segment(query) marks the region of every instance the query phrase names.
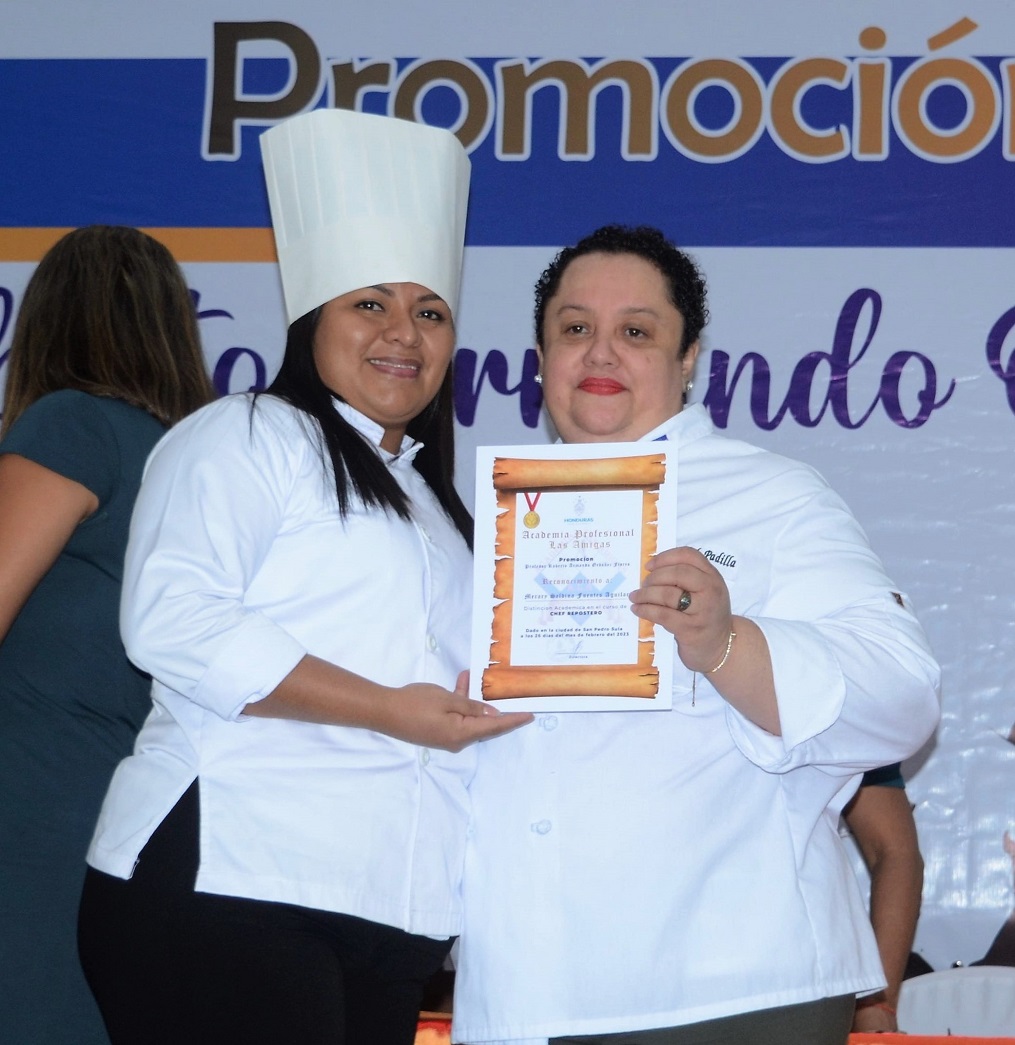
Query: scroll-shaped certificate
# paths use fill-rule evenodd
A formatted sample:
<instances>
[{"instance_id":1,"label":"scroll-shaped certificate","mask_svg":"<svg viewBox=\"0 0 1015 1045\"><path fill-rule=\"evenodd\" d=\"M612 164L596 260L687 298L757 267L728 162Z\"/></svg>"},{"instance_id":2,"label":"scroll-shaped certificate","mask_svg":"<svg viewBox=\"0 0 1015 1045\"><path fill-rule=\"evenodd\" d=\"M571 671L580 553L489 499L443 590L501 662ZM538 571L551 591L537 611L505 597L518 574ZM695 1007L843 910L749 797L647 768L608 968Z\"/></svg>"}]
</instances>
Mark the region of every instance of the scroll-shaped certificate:
<instances>
[{"instance_id":1,"label":"scroll-shaped certificate","mask_svg":"<svg viewBox=\"0 0 1015 1045\"><path fill-rule=\"evenodd\" d=\"M666 631L633 615L628 595L641 584L648 558L675 543L675 459L667 462L666 443L481 447L477 452L476 542L471 696L518 710L645 710L670 708L673 639Z\"/></svg>"}]
</instances>

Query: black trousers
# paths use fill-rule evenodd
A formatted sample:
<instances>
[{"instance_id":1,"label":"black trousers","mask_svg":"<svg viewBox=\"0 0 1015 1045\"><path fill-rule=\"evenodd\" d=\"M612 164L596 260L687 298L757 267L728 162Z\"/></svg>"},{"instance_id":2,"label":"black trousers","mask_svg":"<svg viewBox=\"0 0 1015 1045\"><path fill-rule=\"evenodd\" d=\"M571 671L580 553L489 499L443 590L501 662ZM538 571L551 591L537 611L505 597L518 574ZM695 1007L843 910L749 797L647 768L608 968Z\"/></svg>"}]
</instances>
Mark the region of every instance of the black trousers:
<instances>
[{"instance_id":1,"label":"black trousers","mask_svg":"<svg viewBox=\"0 0 1015 1045\"><path fill-rule=\"evenodd\" d=\"M845 995L813 1002L769 1009L677 1027L616 1034L551 1038L551 1045L669 1045L846 1045L854 1011L855 999L853 995Z\"/></svg>"},{"instance_id":2,"label":"black trousers","mask_svg":"<svg viewBox=\"0 0 1015 1045\"><path fill-rule=\"evenodd\" d=\"M453 941L434 940L354 917L283 904L198 893L193 888L197 869L199 800L196 782L172 811L143 850L133 877L126 881L89 869L79 915L79 944L83 968L106 1022L112 1045L295 1045L412 1045L425 982L441 967Z\"/></svg>"}]
</instances>

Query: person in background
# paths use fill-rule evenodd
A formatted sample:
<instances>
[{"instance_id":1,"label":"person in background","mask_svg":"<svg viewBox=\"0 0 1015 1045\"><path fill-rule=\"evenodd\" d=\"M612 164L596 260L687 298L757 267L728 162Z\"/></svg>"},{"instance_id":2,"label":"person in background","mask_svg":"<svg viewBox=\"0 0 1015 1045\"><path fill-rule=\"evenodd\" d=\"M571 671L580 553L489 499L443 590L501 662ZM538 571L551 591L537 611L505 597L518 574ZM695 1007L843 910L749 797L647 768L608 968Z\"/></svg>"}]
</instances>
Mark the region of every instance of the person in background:
<instances>
[{"instance_id":1,"label":"person in background","mask_svg":"<svg viewBox=\"0 0 1015 1045\"><path fill-rule=\"evenodd\" d=\"M900 765L896 763L864 773L859 790L844 809L843 816L868 868L870 880L870 916L887 984L881 991L858 998L852 1028L855 1033L894 1032L899 1030L896 1015L900 991L912 950L921 903L924 867L911 805L906 793Z\"/></svg>"},{"instance_id":2,"label":"person in background","mask_svg":"<svg viewBox=\"0 0 1015 1045\"><path fill-rule=\"evenodd\" d=\"M1015 965L1015 910L1013 910L1002 924L983 958L970 963L975 966L982 965ZM1015 839L1010 831L1004 831L1001 841L1002 849L1010 860L1013 878L1015 882ZM1015 724L1010 729L999 734L1009 743L1015 746Z\"/></svg>"},{"instance_id":3,"label":"person in background","mask_svg":"<svg viewBox=\"0 0 1015 1045\"><path fill-rule=\"evenodd\" d=\"M474 811L465 881L466 914L456 980L453 1041L539 1045L554 1042L655 1045L840 1045L847 1040L856 996L885 985L870 921L838 831L841 810L864 770L907 757L924 743L939 721L938 669L919 623L888 577L849 510L810 467L717 434L701 405L685 405L706 313L704 282L692 261L654 229L606 226L558 254L536 285L536 332L546 407L563 442L663 441L677 478L676 546L653 556L641 585L631 593L632 612L672 635L676 653L671 710L543 714L534 725L481 748L472 793Z\"/></svg>"},{"instance_id":4,"label":"person in background","mask_svg":"<svg viewBox=\"0 0 1015 1045\"><path fill-rule=\"evenodd\" d=\"M1015 966L1015 910L1013 910L1002 925L983 958L970 963L974 966L987 965L1000 965ZM1002 840L1002 846L1011 863L1013 878L1015 880L1015 841L1010 832L1005 831Z\"/></svg>"},{"instance_id":5,"label":"person in background","mask_svg":"<svg viewBox=\"0 0 1015 1045\"><path fill-rule=\"evenodd\" d=\"M82 975L76 949L76 921L88 842L113 768L126 755L150 707L150 680L127 661L118 633L118 610L129 521L147 455L166 428L212 398L200 347L194 306L182 273L165 246L133 227L90 226L67 233L44 255L26 287L11 345L0 432L0 1041L21 1045L99 1045L107 1040L101 1018Z\"/></svg>"},{"instance_id":6,"label":"person in background","mask_svg":"<svg viewBox=\"0 0 1015 1045\"><path fill-rule=\"evenodd\" d=\"M461 925L460 889L475 750L466 746L524 724L531 715L502 715L465 697L471 590L471 519L454 489L451 363L463 247L469 163L452 133L411 122L339 110L317 110L282 123L261 136L270 203L290 326L281 370L265 394L228 396L179 425L154 450L139 497L128 552L121 622L128 654L155 678L155 710L114 778L92 843L79 923L82 957L115 1045L411 1045L426 981L442 964Z\"/></svg>"}]
</instances>

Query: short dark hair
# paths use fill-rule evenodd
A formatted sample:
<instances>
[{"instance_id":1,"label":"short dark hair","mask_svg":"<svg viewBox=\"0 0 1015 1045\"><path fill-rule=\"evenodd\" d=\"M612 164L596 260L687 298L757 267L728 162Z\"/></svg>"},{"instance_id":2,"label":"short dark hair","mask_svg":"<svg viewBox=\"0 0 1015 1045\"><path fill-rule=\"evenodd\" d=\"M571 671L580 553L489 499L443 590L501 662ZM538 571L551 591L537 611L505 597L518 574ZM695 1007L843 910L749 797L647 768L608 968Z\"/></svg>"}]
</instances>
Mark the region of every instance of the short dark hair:
<instances>
[{"instance_id":1,"label":"short dark hair","mask_svg":"<svg viewBox=\"0 0 1015 1045\"><path fill-rule=\"evenodd\" d=\"M556 294L565 271L570 263L579 257L594 253L635 255L652 264L664 278L671 302L683 317L684 329L680 352L681 356L699 338L708 318L705 280L693 260L668 240L659 229L649 226L628 227L617 225L607 225L599 228L573 245L562 249L540 276L535 287L535 333L537 344L543 348L543 327L547 303Z\"/></svg>"},{"instance_id":2,"label":"short dark hair","mask_svg":"<svg viewBox=\"0 0 1015 1045\"><path fill-rule=\"evenodd\" d=\"M11 346L4 400L3 429L5 433L30 404L51 392L68 389L121 399L145 410L168 426L214 398L199 341L195 305L181 271L166 246L134 227L93 225L68 232L47 251L34 271L20 305Z\"/></svg>"},{"instance_id":3,"label":"short dark hair","mask_svg":"<svg viewBox=\"0 0 1015 1045\"><path fill-rule=\"evenodd\" d=\"M339 510L343 517L348 513L353 493L366 504L393 511L404 520L411 516L408 498L372 445L333 408L336 396L321 379L314 360L314 340L321 313L320 306L294 321L289 328L284 356L277 376L264 392L284 400L315 422L323 460L325 453L331 462ZM412 461L471 549L473 533L472 519L454 486L454 426L452 369L450 365L437 394L420 414L407 424L406 434L424 444Z\"/></svg>"}]
</instances>

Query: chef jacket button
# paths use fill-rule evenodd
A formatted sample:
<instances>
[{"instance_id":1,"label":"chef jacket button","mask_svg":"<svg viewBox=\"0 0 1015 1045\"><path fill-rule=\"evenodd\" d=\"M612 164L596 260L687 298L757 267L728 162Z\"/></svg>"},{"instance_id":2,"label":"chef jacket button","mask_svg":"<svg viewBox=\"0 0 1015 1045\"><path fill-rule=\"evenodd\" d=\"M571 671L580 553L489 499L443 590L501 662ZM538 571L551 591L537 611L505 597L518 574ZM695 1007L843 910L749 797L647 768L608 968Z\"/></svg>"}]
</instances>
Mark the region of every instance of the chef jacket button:
<instances>
[{"instance_id":1,"label":"chef jacket button","mask_svg":"<svg viewBox=\"0 0 1015 1045\"><path fill-rule=\"evenodd\" d=\"M429 750L425 748L422 748L419 754L419 761L423 766L427 766L430 762L431 754Z\"/></svg>"},{"instance_id":2,"label":"chef jacket button","mask_svg":"<svg viewBox=\"0 0 1015 1045\"><path fill-rule=\"evenodd\" d=\"M552 827L551 821L545 819L534 823L530 826L532 831L540 835L546 835L551 831Z\"/></svg>"},{"instance_id":3,"label":"chef jacket button","mask_svg":"<svg viewBox=\"0 0 1015 1045\"><path fill-rule=\"evenodd\" d=\"M559 723L557 716L553 715L546 715L541 720L542 728L547 731L552 731L556 729Z\"/></svg>"},{"instance_id":4,"label":"chef jacket button","mask_svg":"<svg viewBox=\"0 0 1015 1045\"><path fill-rule=\"evenodd\" d=\"M438 648L438 641L434 635L430 634L427 638L427 643L428 647L431 652L435 652Z\"/></svg>"}]
</instances>

